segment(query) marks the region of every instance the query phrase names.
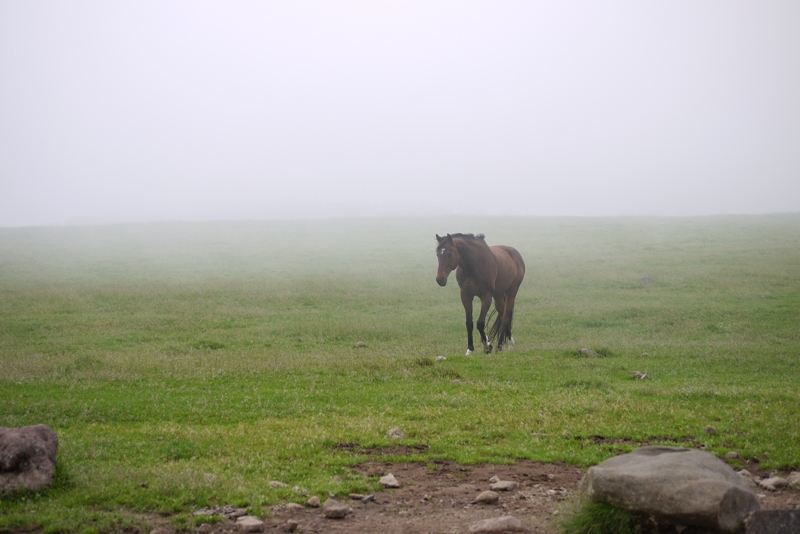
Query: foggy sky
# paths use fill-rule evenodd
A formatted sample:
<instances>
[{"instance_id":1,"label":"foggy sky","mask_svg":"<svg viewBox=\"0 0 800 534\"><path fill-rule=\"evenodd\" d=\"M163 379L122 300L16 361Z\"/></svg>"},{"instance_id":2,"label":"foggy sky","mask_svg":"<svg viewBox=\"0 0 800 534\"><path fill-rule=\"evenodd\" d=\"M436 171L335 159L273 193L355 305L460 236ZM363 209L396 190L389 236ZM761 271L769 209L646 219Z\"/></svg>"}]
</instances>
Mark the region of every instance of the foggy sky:
<instances>
[{"instance_id":1,"label":"foggy sky","mask_svg":"<svg viewBox=\"0 0 800 534\"><path fill-rule=\"evenodd\" d=\"M196 1L54 2L0 0L0 226L179 220L252 219L401 215L701 215L800 211L800 2L609 2L383 1L375 2L200 2Z\"/></svg>"}]
</instances>

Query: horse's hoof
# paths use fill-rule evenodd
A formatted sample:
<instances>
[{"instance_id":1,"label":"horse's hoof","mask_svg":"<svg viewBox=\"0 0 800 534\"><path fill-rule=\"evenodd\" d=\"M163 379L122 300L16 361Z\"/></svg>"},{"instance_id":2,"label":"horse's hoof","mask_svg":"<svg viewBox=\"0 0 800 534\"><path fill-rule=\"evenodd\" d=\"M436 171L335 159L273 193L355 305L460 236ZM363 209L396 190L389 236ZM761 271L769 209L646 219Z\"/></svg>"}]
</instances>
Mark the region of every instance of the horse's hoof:
<instances>
[{"instance_id":1,"label":"horse's hoof","mask_svg":"<svg viewBox=\"0 0 800 534\"><path fill-rule=\"evenodd\" d=\"M512 336L507 343L507 348L508 350L512 350L516 344Z\"/></svg>"},{"instance_id":2,"label":"horse's hoof","mask_svg":"<svg viewBox=\"0 0 800 534\"><path fill-rule=\"evenodd\" d=\"M468 348L465 354L465 356L469 356L472 355L473 351L469 349Z\"/></svg>"},{"instance_id":3,"label":"horse's hoof","mask_svg":"<svg viewBox=\"0 0 800 534\"><path fill-rule=\"evenodd\" d=\"M486 354L490 354L491 353L493 348L491 344L489 343L484 346L484 350Z\"/></svg>"}]
</instances>

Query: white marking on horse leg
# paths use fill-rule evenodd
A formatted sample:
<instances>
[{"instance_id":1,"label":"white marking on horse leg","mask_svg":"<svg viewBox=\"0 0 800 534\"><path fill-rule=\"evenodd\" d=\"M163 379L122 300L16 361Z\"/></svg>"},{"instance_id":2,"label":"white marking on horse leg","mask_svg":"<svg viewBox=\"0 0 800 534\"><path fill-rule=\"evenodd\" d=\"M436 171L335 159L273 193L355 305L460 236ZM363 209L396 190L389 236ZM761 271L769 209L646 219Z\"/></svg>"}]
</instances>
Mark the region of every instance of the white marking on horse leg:
<instances>
[{"instance_id":1,"label":"white marking on horse leg","mask_svg":"<svg viewBox=\"0 0 800 534\"><path fill-rule=\"evenodd\" d=\"M468 348L465 354L467 356L468 356L472 355L473 351L469 349Z\"/></svg>"},{"instance_id":2,"label":"white marking on horse leg","mask_svg":"<svg viewBox=\"0 0 800 534\"><path fill-rule=\"evenodd\" d=\"M515 345L515 341L514 340L512 335L508 340L507 345L508 350L512 350L513 349Z\"/></svg>"}]
</instances>

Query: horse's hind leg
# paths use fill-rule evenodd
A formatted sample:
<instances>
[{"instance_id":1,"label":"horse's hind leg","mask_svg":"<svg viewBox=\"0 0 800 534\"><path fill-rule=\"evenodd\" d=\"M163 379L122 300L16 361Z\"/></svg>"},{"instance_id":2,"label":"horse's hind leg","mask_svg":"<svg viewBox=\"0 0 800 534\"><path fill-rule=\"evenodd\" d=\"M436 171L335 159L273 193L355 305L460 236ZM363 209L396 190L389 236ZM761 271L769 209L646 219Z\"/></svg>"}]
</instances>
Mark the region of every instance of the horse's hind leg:
<instances>
[{"instance_id":1,"label":"horse's hind leg","mask_svg":"<svg viewBox=\"0 0 800 534\"><path fill-rule=\"evenodd\" d=\"M512 328L513 314L515 302L515 298L518 290L518 286L511 289L506 293L505 306L505 311L500 328L500 334L498 344L498 349L504 341L507 340L507 345L509 350L513 349L515 344L512 334Z\"/></svg>"},{"instance_id":2,"label":"horse's hind leg","mask_svg":"<svg viewBox=\"0 0 800 534\"><path fill-rule=\"evenodd\" d=\"M488 311L491 305L492 297L491 295L487 295L481 298L481 311L477 322L477 326L484 349L485 353L491 353L492 349L491 343L485 331L485 319Z\"/></svg>"}]
</instances>

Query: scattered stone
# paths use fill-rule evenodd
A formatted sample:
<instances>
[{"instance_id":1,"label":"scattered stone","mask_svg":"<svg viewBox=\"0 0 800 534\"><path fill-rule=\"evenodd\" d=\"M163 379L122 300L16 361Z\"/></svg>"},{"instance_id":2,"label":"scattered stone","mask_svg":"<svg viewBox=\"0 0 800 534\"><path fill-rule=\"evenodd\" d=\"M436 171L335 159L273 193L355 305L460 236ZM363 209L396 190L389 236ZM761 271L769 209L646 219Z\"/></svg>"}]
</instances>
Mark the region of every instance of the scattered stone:
<instances>
[{"instance_id":1,"label":"scattered stone","mask_svg":"<svg viewBox=\"0 0 800 534\"><path fill-rule=\"evenodd\" d=\"M733 451L728 451L730 452L726 453L725 458L728 460L733 460L740 459L741 455L737 452Z\"/></svg>"},{"instance_id":2,"label":"scattered stone","mask_svg":"<svg viewBox=\"0 0 800 534\"><path fill-rule=\"evenodd\" d=\"M259 533L264 531L264 523L258 518L254 516L242 516L237 519L236 524L239 531L245 533Z\"/></svg>"},{"instance_id":3,"label":"scattered stone","mask_svg":"<svg viewBox=\"0 0 800 534\"><path fill-rule=\"evenodd\" d=\"M157 526L159 527L156 527L150 531L150 534L171 534L171 530L167 528L162 526Z\"/></svg>"},{"instance_id":4,"label":"scattered stone","mask_svg":"<svg viewBox=\"0 0 800 534\"><path fill-rule=\"evenodd\" d=\"M769 490L770 491L774 491L788 487L788 482L786 479L779 477L770 477L759 482L758 485L760 488Z\"/></svg>"},{"instance_id":5,"label":"scattered stone","mask_svg":"<svg viewBox=\"0 0 800 534\"><path fill-rule=\"evenodd\" d=\"M588 348L583 348L579 350L579 353L584 356L591 357L600 357L600 354L593 350Z\"/></svg>"},{"instance_id":6,"label":"scattered stone","mask_svg":"<svg viewBox=\"0 0 800 534\"><path fill-rule=\"evenodd\" d=\"M210 534L213 530L213 526L209 523L203 523L197 528L197 532L200 534Z\"/></svg>"},{"instance_id":7,"label":"scattered stone","mask_svg":"<svg viewBox=\"0 0 800 534\"><path fill-rule=\"evenodd\" d=\"M633 371L630 375L632 379L640 379L645 380L643 379L648 379L649 377L646 373L646 372L637 371Z\"/></svg>"},{"instance_id":8,"label":"scattered stone","mask_svg":"<svg viewBox=\"0 0 800 534\"><path fill-rule=\"evenodd\" d=\"M383 476L385 473L385 468L382 466L373 466L368 469L367 474L368 477Z\"/></svg>"},{"instance_id":9,"label":"scattered stone","mask_svg":"<svg viewBox=\"0 0 800 534\"><path fill-rule=\"evenodd\" d=\"M506 481L500 480L500 481L490 484L490 489L494 491L510 491L515 489L518 487L518 483L513 481Z\"/></svg>"},{"instance_id":10,"label":"scattered stone","mask_svg":"<svg viewBox=\"0 0 800 534\"><path fill-rule=\"evenodd\" d=\"M307 501L307 505L310 507L315 508L319 507L321 503L319 498L317 496L313 496Z\"/></svg>"},{"instance_id":11,"label":"scattered stone","mask_svg":"<svg viewBox=\"0 0 800 534\"><path fill-rule=\"evenodd\" d=\"M520 520L512 516L507 515L499 517L487 519L478 522L469 527L469 532L475 534L480 533L491 534L507 532L523 532L524 529Z\"/></svg>"},{"instance_id":12,"label":"scattered stone","mask_svg":"<svg viewBox=\"0 0 800 534\"><path fill-rule=\"evenodd\" d=\"M800 510L779 510L759 511L754 513L746 522L746 534L776 534L795 533L800 532Z\"/></svg>"},{"instance_id":13,"label":"scattered stone","mask_svg":"<svg viewBox=\"0 0 800 534\"><path fill-rule=\"evenodd\" d=\"M364 504L366 504L375 500L375 497L373 493L362 498L361 501Z\"/></svg>"},{"instance_id":14,"label":"scattered stone","mask_svg":"<svg viewBox=\"0 0 800 534\"><path fill-rule=\"evenodd\" d=\"M742 479L746 481L749 486L753 488L757 487L757 482L756 477L747 470L743 469L737 472L737 473Z\"/></svg>"},{"instance_id":15,"label":"scattered stone","mask_svg":"<svg viewBox=\"0 0 800 534\"><path fill-rule=\"evenodd\" d=\"M718 432L713 426L709 425L705 427L704 432L708 435L716 435L719 433Z\"/></svg>"},{"instance_id":16,"label":"scattered stone","mask_svg":"<svg viewBox=\"0 0 800 534\"><path fill-rule=\"evenodd\" d=\"M386 434L386 437L393 439L402 439L406 437L404 433L399 427L395 426L388 430Z\"/></svg>"},{"instance_id":17,"label":"scattered stone","mask_svg":"<svg viewBox=\"0 0 800 534\"><path fill-rule=\"evenodd\" d=\"M56 454L58 446L58 438L55 432L45 424L15 428L0 427L0 494L24 490L35 492L47 486L52 482L56 466Z\"/></svg>"},{"instance_id":18,"label":"scattered stone","mask_svg":"<svg viewBox=\"0 0 800 534\"><path fill-rule=\"evenodd\" d=\"M231 510L224 512L226 516L232 519L236 519L247 516L247 508L237 508L235 509L231 508Z\"/></svg>"},{"instance_id":19,"label":"scattered stone","mask_svg":"<svg viewBox=\"0 0 800 534\"><path fill-rule=\"evenodd\" d=\"M364 348L367 346L365 342L359 341L360 342L356 342L353 346L355 348Z\"/></svg>"},{"instance_id":20,"label":"scattered stone","mask_svg":"<svg viewBox=\"0 0 800 534\"><path fill-rule=\"evenodd\" d=\"M474 502L481 504L497 504L499 500L499 494L493 491L484 491L476 497Z\"/></svg>"},{"instance_id":21,"label":"scattered stone","mask_svg":"<svg viewBox=\"0 0 800 534\"><path fill-rule=\"evenodd\" d=\"M299 525L298 521L294 520L289 520L281 527L283 532L291 533L296 531Z\"/></svg>"},{"instance_id":22,"label":"scattered stone","mask_svg":"<svg viewBox=\"0 0 800 534\"><path fill-rule=\"evenodd\" d=\"M500 478L499 477L495 475L496 476L491 477L489 481L491 483L495 483L500 482Z\"/></svg>"},{"instance_id":23,"label":"scattered stone","mask_svg":"<svg viewBox=\"0 0 800 534\"><path fill-rule=\"evenodd\" d=\"M302 495L308 495L309 491L306 489L296 485L291 490Z\"/></svg>"},{"instance_id":24,"label":"scattered stone","mask_svg":"<svg viewBox=\"0 0 800 534\"><path fill-rule=\"evenodd\" d=\"M288 484L278 481L273 480L268 482L268 485L273 488L288 488Z\"/></svg>"},{"instance_id":25,"label":"scattered stone","mask_svg":"<svg viewBox=\"0 0 800 534\"><path fill-rule=\"evenodd\" d=\"M790 487L800 487L800 471L796 471L794 472L793 472L788 476L787 481Z\"/></svg>"},{"instance_id":26,"label":"scattered stone","mask_svg":"<svg viewBox=\"0 0 800 534\"><path fill-rule=\"evenodd\" d=\"M352 512L352 508L331 498L330 498L324 503L323 508L324 514L326 518L336 519L340 519L345 517Z\"/></svg>"},{"instance_id":27,"label":"scattered stone","mask_svg":"<svg viewBox=\"0 0 800 534\"><path fill-rule=\"evenodd\" d=\"M444 356L437 356L435 359L435 361L445 361L448 359Z\"/></svg>"},{"instance_id":28,"label":"scattered stone","mask_svg":"<svg viewBox=\"0 0 800 534\"><path fill-rule=\"evenodd\" d=\"M306 508L300 504L292 502L285 504L285 510L292 512L303 510Z\"/></svg>"},{"instance_id":29,"label":"scattered stone","mask_svg":"<svg viewBox=\"0 0 800 534\"><path fill-rule=\"evenodd\" d=\"M354 493L350 493L349 496L352 500L362 500L365 496L362 494Z\"/></svg>"},{"instance_id":30,"label":"scattered stone","mask_svg":"<svg viewBox=\"0 0 800 534\"><path fill-rule=\"evenodd\" d=\"M379 482L387 488L399 488L400 484L397 480L392 473L388 473L388 474L380 478Z\"/></svg>"},{"instance_id":31,"label":"scattered stone","mask_svg":"<svg viewBox=\"0 0 800 534\"><path fill-rule=\"evenodd\" d=\"M727 464L712 454L701 451L675 447L647 446L630 453L611 458L589 469L580 482L579 491L588 502L604 502L629 511L656 516L668 523L717 529L726 532L734 532L742 527L745 519L753 512L760 509L758 498L743 479Z\"/></svg>"}]
</instances>

